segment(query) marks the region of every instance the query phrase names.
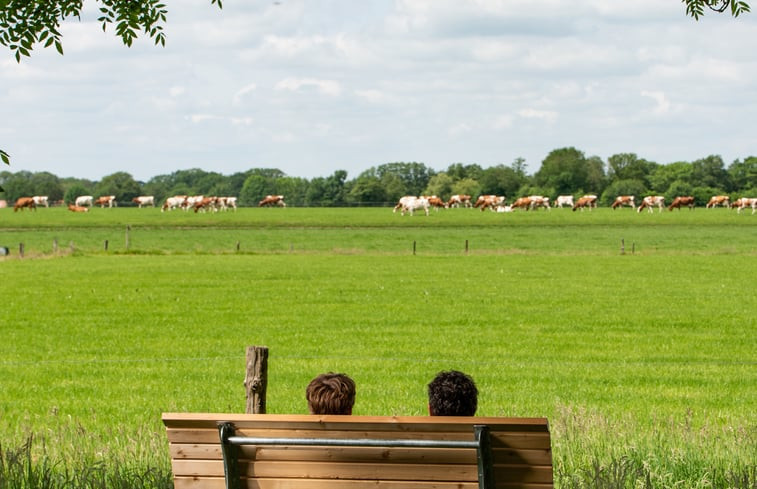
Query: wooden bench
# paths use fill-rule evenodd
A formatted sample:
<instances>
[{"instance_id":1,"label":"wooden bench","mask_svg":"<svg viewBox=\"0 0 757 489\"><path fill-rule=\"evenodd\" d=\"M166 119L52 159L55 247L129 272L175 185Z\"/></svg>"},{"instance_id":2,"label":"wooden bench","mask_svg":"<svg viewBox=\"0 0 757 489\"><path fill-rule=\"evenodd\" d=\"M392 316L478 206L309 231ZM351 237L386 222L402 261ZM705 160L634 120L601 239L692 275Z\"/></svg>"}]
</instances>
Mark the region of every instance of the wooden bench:
<instances>
[{"instance_id":1,"label":"wooden bench","mask_svg":"<svg viewBox=\"0 0 757 489\"><path fill-rule=\"evenodd\" d=\"M550 437L547 420L542 418L466 417L403 417L165 413L162 418L167 430L175 489L406 489L493 489L541 489L554 487Z\"/></svg>"}]
</instances>

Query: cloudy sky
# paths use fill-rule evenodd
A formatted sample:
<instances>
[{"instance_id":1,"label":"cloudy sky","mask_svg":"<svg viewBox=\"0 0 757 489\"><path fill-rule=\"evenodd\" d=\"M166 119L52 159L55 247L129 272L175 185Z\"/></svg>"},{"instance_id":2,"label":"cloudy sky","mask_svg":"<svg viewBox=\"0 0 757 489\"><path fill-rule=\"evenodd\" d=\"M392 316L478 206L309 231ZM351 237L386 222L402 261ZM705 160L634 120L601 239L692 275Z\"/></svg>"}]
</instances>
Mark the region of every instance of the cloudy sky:
<instances>
[{"instance_id":1,"label":"cloudy sky","mask_svg":"<svg viewBox=\"0 0 757 489\"><path fill-rule=\"evenodd\" d=\"M0 147L12 155L11 171L40 171L95 180L125 170L141 181L182 169L199 168L227 175L252 168L277 168L291 176L314 178L345 169L350 180L371 167L395 161L420 162L440 171L457 162L487 167L524 158L532 174L552 149L570 146L605 160L613 154L631 152L654 162L690 161L717 153L727 164L757 153L757 11L738 17L708 12L698 23L685 15L685 5L677 0L608 1L604 0L273 0L225 0L221 11L207 0L168 0L167 45L160 48L144 37L127 49L110 29L105 34L96 20L98 4L90 0L81 22L71 19L63 24L64 57L41 46L19 64L7 48L0 52Z\"/></svg>"}]
</instances>

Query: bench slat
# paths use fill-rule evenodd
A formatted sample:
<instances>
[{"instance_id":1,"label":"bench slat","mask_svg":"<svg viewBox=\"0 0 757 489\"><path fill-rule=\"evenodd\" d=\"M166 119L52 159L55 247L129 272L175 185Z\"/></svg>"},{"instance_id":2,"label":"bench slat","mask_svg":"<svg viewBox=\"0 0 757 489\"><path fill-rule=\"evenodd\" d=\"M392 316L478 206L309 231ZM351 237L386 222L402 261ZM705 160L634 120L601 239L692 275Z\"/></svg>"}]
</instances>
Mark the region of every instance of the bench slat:
<instances>
[{"instance_id":1,"label":"bench slat","mask_svg":"<svg viewBox=\"0 0 757 489\"><path fill-rule=\"evenodd\" d=\"M248 489L393 489L478 489L478 483L421 482L371 481L354 482L350 481L320 480L264 479L254 481L243 481ZM210 478L204 479L177 477L174 481L174 489L226 489L224 478ZM499 489L552 489L552 484L529 483L512 485L514 484L498 484Z\"/></svg>"}]
</instances>

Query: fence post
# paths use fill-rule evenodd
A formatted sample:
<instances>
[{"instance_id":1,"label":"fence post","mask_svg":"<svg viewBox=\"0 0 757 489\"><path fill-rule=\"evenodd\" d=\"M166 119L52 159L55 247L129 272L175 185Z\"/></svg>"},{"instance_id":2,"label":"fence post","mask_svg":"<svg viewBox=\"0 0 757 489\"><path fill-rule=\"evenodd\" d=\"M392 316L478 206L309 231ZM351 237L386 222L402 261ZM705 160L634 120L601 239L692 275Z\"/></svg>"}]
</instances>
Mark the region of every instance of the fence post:
<instances>
[{"instance_id":1,"label":"fence post","mask_svg":"<svg viewBox=\"0 0 757 489\"><path fill-rule=\"evenodd\" d=\"M108 252L108 245L109 243L107 239L105 240L104 241L104 251Z\"/></svg>"},{"instance_id":2,"label":"fence post","mask_svg":"<svg viewBox=\"0 0 757 489\"><path fill-rule=\"evenodd\" d=\"M130 245L130 225L127 225L126 227L125 242L125 247L128 252Z\"/></svg>"},{"instance_id":3,"label":"fence post","mask_svg":"<svg viewBox=\"0 0 757 489\"><path fill-rule=\"evenodd\" d=\"M248 346L246 353L246 373L244 383L246 394L246 413L251 414L266 414L266 408L267 372L268 348L263 346Z\"/></svg>"},{"instance_id":4,"label":"fence post","mask_svg":"<svg viewBox=\"0 0 757 489\"><path fill-rule=\"evenodd\" d=\"M416 241L413 241L413 255L416 255Z\"/></svg>"},{"instance_id":5,"label":"fence post","mask_svg":"<svg viewBox=\"0 0 757 489\"><path fill-rule=\"evenodd\" d=\"M24 256L24 243L19 243L19 255L22 259Z\"/></svg>"},{"instance_id":6,"label":"fence post","mask_svg":"<svg viewBox=\"0 0 757 489\"><path fill-rule=\"evenodd\" d=\"M465 253L467 256L469 249L469 242L467 238L465 241Z\"/></svg>"},{"instance_id":7,"label":"fence post","mask_svg":"<svg viewBox=\"0 0 757 489\"><path fill-rule=\"evenodd\" d=\"M53 243L53 251L56 255L57 254L59 249L58 240L57 238L54 238Z\"/></svg>"}]
</instances>

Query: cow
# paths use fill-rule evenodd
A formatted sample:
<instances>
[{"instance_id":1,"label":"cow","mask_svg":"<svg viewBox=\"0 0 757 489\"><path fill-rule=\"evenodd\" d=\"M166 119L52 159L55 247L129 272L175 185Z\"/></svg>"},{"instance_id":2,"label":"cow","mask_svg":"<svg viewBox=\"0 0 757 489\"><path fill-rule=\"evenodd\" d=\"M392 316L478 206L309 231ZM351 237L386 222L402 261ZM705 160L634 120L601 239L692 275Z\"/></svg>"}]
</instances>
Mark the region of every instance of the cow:
<instances>
[{"instance_id":1,"label":"cow","mask_svg":"<svg viewBox=\"0 0 757 489\"><path fill-rule=\"evenodd\" d=\"M635 210L635 197L632 195L624 195L616 197L611 207L614 211L617 207L628 206Z\"/></svg>"},{"instance_id":2,"label":"cow","mask_svg":"<svg viewBox=\"0 0 757 489\"><path fill-rule=\"evenodd\" d=\"M578 199L571 210L575 211L579 209L582 211L588 207L590 211L596 207L596 203L598 198L596 195L588 194Z\"/></svg>"},{"instance_id":3,"label":"cow","mask_svg":"<svg viewBox=\"0 0 757 489\"><path fill-rule=\"evenodd\" d=\"M235 212L237 209L237 197L217 197L217 203L221 210L225 211L232 207Z\"/></svg>"},{"instance_id":4,"label":"cow","mask_svg":"<svg viewBox=\"0 0 757 489\"><path fill-rule=\"evenodd\" d=\"M69 211L76 212L89 212L89 208L88 207L72 204L68 204L68 207Z\"/></svg>"},{"instance_id":5,"label":"cow","mask_svg":"<svg viewBox=\"0 0 757 489\"><path fill-rule=\"evenodd\" d=\"M155 207L154 198L154 196L139 196L132 199L132 202L138 204L138 207L141 208L144 206L149 205L153 207Z\"/></svg>"},{"instance_id":6,"label":"cow","mask_svg":"<svg viewBox=\"0 0 757 489\"><path fill-rule=\"evenodd\" d=\"M748 207L751 207L753 216L757 211L757 198L747 198L743 197L738 200L737 214L740 214L742 210Z\"/></svg>"},{"instance_id":7,"label":"cow","mask_svg":"<svg viewBox=\"0 0 757 489\"><path fill-rule=\"evenodd\" d=\"M161 212L165 212L166 210L170 211L176 208L180 208L184 206L184 204L187 199L187 195L175 195L177 196L168 197L164 203L161 208Z\"/></svg>"},{"instance_id":8,"label":"cow","mask_svg":"<svg viewBox=\"0 0 757 489\"><path fill-rule=\"evenodd\" d=\"M488 208L493 211L499 205L505 202L505 196L487 195L480 195L474 205L474 207L478 208L482 211Z\"/></svg>"},{"instance_id":9,"label":"cow","mask_svg":"<svg viewBox=\"0 0 757 489\"><path fill-rule=\"evenodd\" d=\"M472 207L471 200L471 196L463 194L457 194L451 196L446 205L451 208L454 207L460 207L461 205L467 208Z\"/></svg>"},{"instance_id":10,"label":"cow","mask_svg":"<svg viewBox=\"0 0 757 489\"><path fill-rule=\"evenodd\" d=\"M573 207L574 203L574 200L572 195L561 195L556 198L554 206L562 208L564 206L562 205L567 205L571 207Z\"/></svg>"},{"instance_id":11,"label":"cow","mask_svg":"<svg viewBox=\"0 0 757 489\"><path fill-rule=\"evenodd\" d=\"M93 204L93 200L94 200L93 196L89 195L84 195L82 196L78 196L75 200L75 205L78 206L86 206L84 205L91 207Z\"/></svg>"},{"instance_id":12,"label":"cow","mask_svg":"<svg viewBox=\"0 0 757 489\"><path fill-rule=\"evenodd\" d=\"M513 202L511 206L511 210L514 210L519 208L524 209L527 211L531 208L531 201L530 197L520 197Z\"/></svg>"},{"instance_id":13,"label":"cow","mask_svg":"<svg viewBox=\"0 0 757 489\"><path fill-rule=\"evenodd\" d=\"M429 201L424 197L406 196L401 198L399 203L402 216L407 212L412 216L416 210L423 209L427 217L429 214Z\"/></svg>"},{"instance_id":14,"label":"cow","mask_svg":"<svg viewBox=\"0 0 757 489\"><path fill-rule=\"evenodd\" d=\"M107 205L110 209L111 208L117 205L114 195L110 195L106 196L101 196L94 201L94 205L100 205L101 208L103 208Z\"/></svg>"},{"instance_id":15,"label":"cow","mask_svg":"<svg viewBox=\"0 0 757 489\"><path fill-rule=\"evenodd\" d=\"M275 205L281 207L286 207L284 200L284 195L268 195L262 199L258 204L259 207L269 207Z\"/></svg>"},{"instance_id":16,"label":"cow","mask_svg":"<svg viewBox=\"0 0 757 489\"><path fill-rule=\"evenodd\" d=\"M430 196L420 196L423 198L428 199L429 205L435 209L436 212L440 208L447 208L448 206L447 202L435 195Z\"/></svg>"},{"instance_id":17,"label":"cow","mask_svg":"<svg viewBox=\"0 0 757 489\"><path fill-rule=\"evenodd\" d=\"M730 197L726 195L716 195L711 198L706 205L706 208L713 208L721 205L725 207L729 207L730 201Z\"/></svg>"},{"instance_id":18,"label":"cow","mask_svg":"<svg viewBox=\"0 0 757 489\"><path fill-rule=\"evenodd\" d=\"M14 212L17 212L19 209L23 211L24 208L28 208L31 210L36 210L36 205L34 201L33 197L21 197L16 200L14 207Z\"/></svg>"},{"instance_id":19,"label":"cow","mask_svg":"<svg viewBox=\"0 0 757 489\"><path fill-rule=\"evenodd\" d=\"M205 213L208 208L216 212L217 197L212 196L210 197L203 197L200 201L196 201L193 206L194 212L197 213L201 210Z\"/></svg>"},{"instance_id":20,"label":"cow","mask_svg":"<svg viewBox=\"0 0 757 489\"><path fill-rule=\"evenodd\" d=\"M44 195L46 196L33 196L32 199L34 200L35 206L43 206L47 208L49 207L48 198L48 196Z\"/></svg>"},{"instance_id":21,"label":"cow","mask_svg":"<svg viewBox=\"0 0 757 489\"><path fill-rule=\"evenodd\" d=\"M513 211L512 206L502 205L498 205L496 208L496 212L499 213L508 213Z\"/></svg>"},{"instance_id":22,"label":"cow","mask_svg":"<svg viewBox=\"0 0 757 489\"><path fill-rule=\"evenodd\" d=\"M540 207L544 207L548 210L552 210L549 203L550 198L536 195L531 195L533 196L529 196L530 202L529 206L532 210L536 209Z\"/></svg>"},{"instance_id":23,"label":"cow","mask_svg":"<svg viewBox=\"0 0 757 489\"><path fill-rule=\"evenodd\" d=\"M637 212L641 212L645 208L647 208L648 212L652 214L653 210L652 207L657 206L660 212L662 212L664 205L664 196L647 196L643 198L643 199L641 204L637 208Z\"/></svg>"},{"instance_id":24,"label":"cow","mask_svg":"<svg viewBox=\"0 0 757 489\"><path fill-rule=\"evenodd\" d=\"M679 209L683 206L688 206L692 211L695 204L695 200L693 196L677 196L669 206L668 205L668 210L672 211L675 208Z\"/></svg>"}]
</instances>

